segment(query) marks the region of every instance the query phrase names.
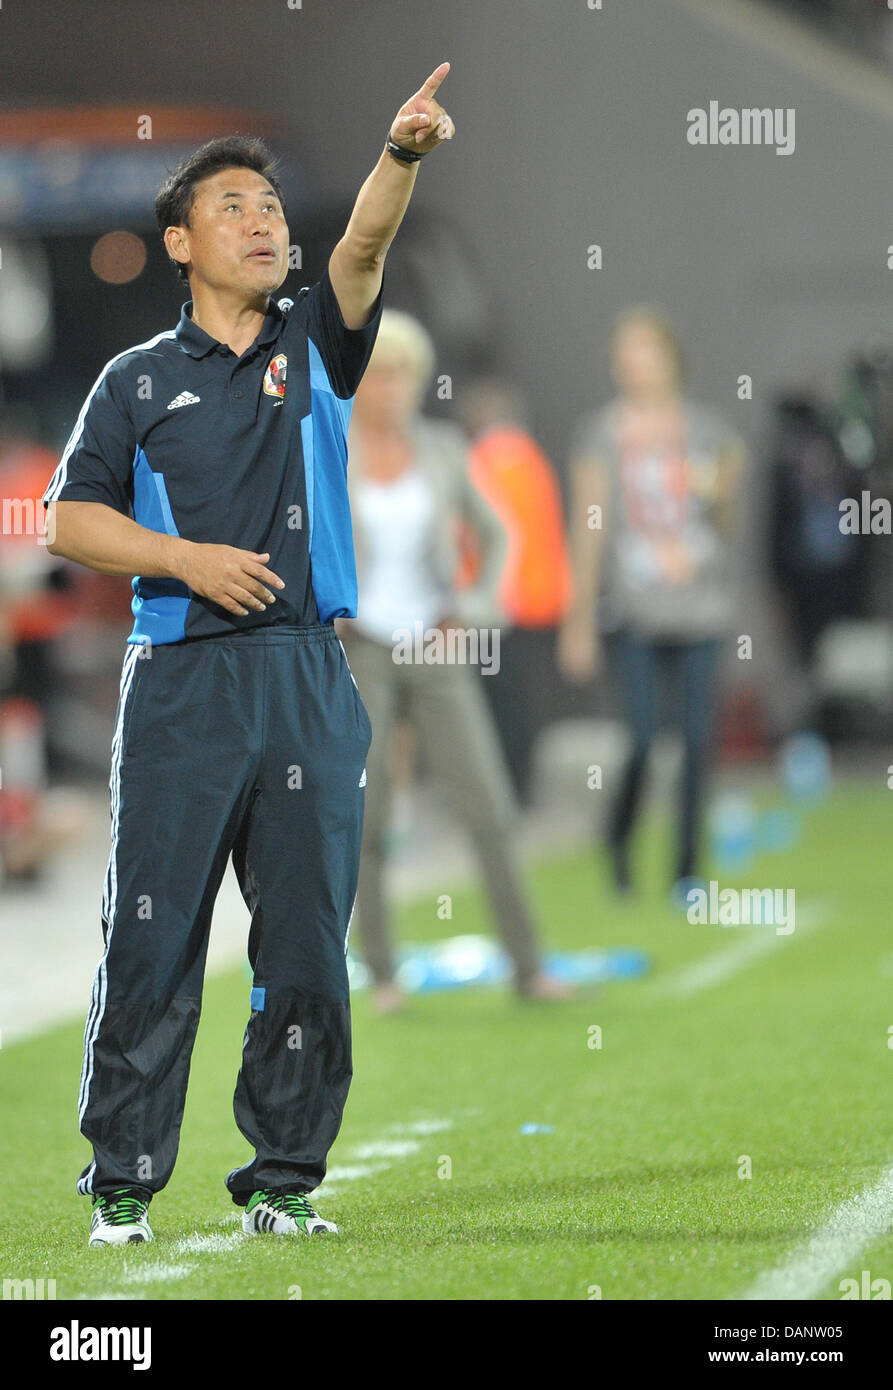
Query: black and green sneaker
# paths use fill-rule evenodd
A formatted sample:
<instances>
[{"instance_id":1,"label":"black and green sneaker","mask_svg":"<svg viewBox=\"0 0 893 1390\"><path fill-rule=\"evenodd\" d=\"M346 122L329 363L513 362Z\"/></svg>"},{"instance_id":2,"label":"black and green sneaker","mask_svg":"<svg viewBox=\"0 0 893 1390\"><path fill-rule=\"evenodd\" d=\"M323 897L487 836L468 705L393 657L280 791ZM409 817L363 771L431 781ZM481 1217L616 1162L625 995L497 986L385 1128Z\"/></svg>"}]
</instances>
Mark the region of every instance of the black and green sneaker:
<instances>
[{"instance_id":1,"label":"black and green sneaker","mask_svg":"<svg viewBox=\"0 0 893 1390\"><path fill-rule=\"evenodd\" d=\"M254 1193L245 1207L242 1223L244 1231L249 1234L266 1233L281 1235L312 1235L328 1231L336 1233L338 1229L336 1225L321 1218L310 1203L305 1193L295 1192L277 1192L273 1190L262 1190Z\"/></svg>"},{"instance_id":2,"label":"black and green sneaker","mask_svg":"<svg viewBox=\"0 0 893 1390\"><path fill-rule=\"evenodd\" d=\"M141 1195L140 1190L125 1187L109 1193L98 1194L93 1203L89 1242L90 1247L150 1242L154 1238L147 1219L148 1201Z\"/></svg>"}]
</instances>

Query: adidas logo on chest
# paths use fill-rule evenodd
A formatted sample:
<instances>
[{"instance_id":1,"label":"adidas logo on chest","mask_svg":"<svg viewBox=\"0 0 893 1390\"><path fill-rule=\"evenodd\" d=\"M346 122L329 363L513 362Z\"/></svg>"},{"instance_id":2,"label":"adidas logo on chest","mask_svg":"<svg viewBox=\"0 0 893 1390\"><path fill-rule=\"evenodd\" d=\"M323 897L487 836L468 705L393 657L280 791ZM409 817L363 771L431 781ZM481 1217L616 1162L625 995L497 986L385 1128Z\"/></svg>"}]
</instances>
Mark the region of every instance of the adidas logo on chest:
<instances>
[{"instance_id":1,"label":"adidas logo on chest","mask_svg":"<svg viewBox=\"0 0 893 1390\"><path fill-rule=\"evenodd\" d=\"M168 404L167 409L172 410L188 405L199 403L201 398L188 391L183 391Z\"/></svg>"}]
</instances>

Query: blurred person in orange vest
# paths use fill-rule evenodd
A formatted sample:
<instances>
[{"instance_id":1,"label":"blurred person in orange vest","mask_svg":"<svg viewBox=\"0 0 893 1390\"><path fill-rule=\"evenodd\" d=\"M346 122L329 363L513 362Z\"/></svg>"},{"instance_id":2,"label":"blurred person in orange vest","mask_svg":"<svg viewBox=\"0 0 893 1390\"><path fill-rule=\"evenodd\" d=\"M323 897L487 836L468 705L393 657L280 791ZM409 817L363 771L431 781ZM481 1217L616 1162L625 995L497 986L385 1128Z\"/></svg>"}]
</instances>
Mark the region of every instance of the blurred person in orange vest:
<instances>
[{"instance_id":1,"label":"blurred person in orange vest","mask_svg":"<svg viewBox=\"0 0 893 1390\"><path fill-rule=\"evenodd\" d=\"M559 485L551 461L529 431L526 408L518 389L494 376L467 389L459 401L459 414L470 441L469 470L472 481L499 517L507 533L510 543L498 591L504 617L499 674L482 682L489 698L519 803L530 805L534 744L544 724L544 699L553 682L555 633L571 602L572 577ZM481 559L468 532L463 535L463 560L459 577L460 587L476 580Z\"/></svg>"},{"instance_id":2,"label":"blurred person in orange vest","mask_svg":"<svg viewBox=\"0 0 893 1390\"><path fill-rule=\"evenodd\" d=\"M71 806L46 803L46 733L44 703L54 683L51 646L75 619L74 603L65 588L63 565L47 551L42 498L48 472L55 466L56 454L34 441L30 428L16 426L9 415L0 431L0 705L0 763L4 772L0 796L0 869L7 880L35 879L51 851L74 833Z\"/></svg>"}]
</instances>

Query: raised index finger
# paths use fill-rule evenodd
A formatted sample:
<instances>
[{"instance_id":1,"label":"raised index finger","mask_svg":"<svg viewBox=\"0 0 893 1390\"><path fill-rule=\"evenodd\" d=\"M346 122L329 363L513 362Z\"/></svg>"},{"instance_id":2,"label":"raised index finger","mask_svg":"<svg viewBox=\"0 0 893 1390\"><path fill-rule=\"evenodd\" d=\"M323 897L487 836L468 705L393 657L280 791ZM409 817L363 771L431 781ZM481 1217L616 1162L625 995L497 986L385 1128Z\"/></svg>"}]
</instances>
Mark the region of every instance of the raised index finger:
<instances>
[{"instance_id":1,"label":"raised index finger","mask_svg":"<svg viewBox=\"0 0 893 1390\"><path fill-rule=\"evenodd\" d=\"M450 62L444 62L437 67L419 90L418 96L424 99L428 99L434 95L445 78L450 69Z\"/></svg>"}]
</instances>

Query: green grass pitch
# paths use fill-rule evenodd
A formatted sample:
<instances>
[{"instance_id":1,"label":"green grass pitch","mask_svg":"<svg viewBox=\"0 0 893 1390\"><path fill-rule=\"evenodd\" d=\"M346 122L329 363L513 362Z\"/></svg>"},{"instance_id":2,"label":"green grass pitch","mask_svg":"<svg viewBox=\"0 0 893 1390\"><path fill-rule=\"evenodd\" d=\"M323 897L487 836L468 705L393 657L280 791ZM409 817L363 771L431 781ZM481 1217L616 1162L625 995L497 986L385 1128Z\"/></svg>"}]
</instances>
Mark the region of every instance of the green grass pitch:
<instances>
[{"instance_id":1,"label":"green grass pitch","mask_svg":"<svg viewBox=\"0 0 893 1390\"><path fill-rule=\"evenodd\" d=\"M142 1248L87 1250L89 1203L74 1192L75 1179L90 1153L75 1124L83 1021L0 1050L0 1140L6 1220L0 1242L0 1276L56 1279L56 1298L233 1299L448 1299L649 1300L737 1298L765 1271L785 1261L841 1201L872 1183L892 1158L889 1125L893 1061L887 1030L893 1025L889 792L850 782L805 815L805 835L784 855L763 854L741 875L712 874L724 885L793 887L806 925L723 978L680 999L666 989L684 966L732 950L767 928L693 926L667 905L664 881L670 850L665 820L650 819L640 846L641 896L618 905L589 855L575 854L530 865L527 874L550 946L634 946L652 953L651 976L590 989L565 1006L524 1004L499 989L414 996L404 1016L379 1019L362 993L354 999L355 1074L344 1122L317 1205L340 1226L340 1235L311 1241L242 1235L222 1177L249 1154L232 1118L231 1100L248 1008L249 980L240 968L207 983L177 1169L149 1210L157 1240ZM399 915L403 941L489 929L478 892L455 892L449 926L435 914L439 883ZM838 1280L865 1270L893 1278L893 1235L888 1235L830 1282L819 1298L839 1299ZM555 1127L552 1133L521 1134L526 1121Z\"/></svg>"}]
</instances>

